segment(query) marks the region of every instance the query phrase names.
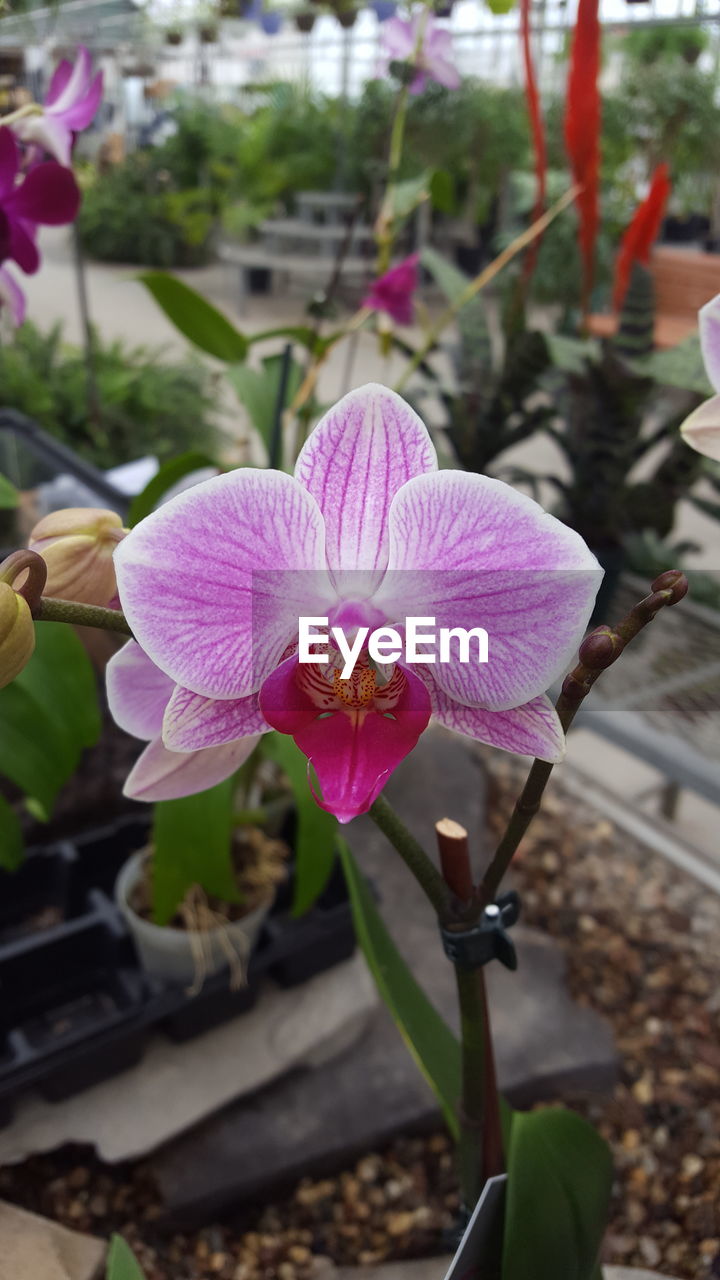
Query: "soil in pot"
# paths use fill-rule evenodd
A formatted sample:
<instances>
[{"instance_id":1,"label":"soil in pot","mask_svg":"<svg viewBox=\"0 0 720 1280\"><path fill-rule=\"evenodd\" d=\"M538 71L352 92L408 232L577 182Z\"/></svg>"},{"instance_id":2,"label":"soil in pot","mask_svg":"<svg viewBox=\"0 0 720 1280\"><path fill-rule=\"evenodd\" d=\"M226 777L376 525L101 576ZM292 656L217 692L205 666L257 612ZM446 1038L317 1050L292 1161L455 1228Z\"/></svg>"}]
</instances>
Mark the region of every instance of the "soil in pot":
<instances>
[{"instance_id":1,"label":"soil in pot","mask_svg":"<svg viewBox=\"0 0 720 1280\"><path fill-rule=\"evenodd\" d=\"M195 885L168 925L159 926L152 919L152 862L146 851L134 855L122 869L116 883L116 899L132 933L143 966L148 973L163 981L200 985L204 977L228 968L236 985L243 983L246 963L274 901L277 889L287 878L288 847L283 841L272 839L256 828L244 828L237 834L233 851L238 887L242 895L241 903L229 904L206 894Z\"/></svg>"}]
</instances>

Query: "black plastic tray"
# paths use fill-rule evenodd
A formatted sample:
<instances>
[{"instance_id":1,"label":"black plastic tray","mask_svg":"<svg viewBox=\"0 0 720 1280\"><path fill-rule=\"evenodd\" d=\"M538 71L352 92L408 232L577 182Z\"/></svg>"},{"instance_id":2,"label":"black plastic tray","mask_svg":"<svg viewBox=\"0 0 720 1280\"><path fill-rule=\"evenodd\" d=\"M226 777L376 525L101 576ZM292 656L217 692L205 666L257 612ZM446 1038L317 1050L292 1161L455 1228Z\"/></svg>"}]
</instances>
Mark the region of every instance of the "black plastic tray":
<instances>
[{"instance_id":1,"label":"black plastic tray","mask_svg":"<svg viewBox=\"0 0 720 1280\"><path fill-rule=\"evenodd\" d=\"M206 980L200 993L190 997L184 987L154 981L140 968L130 933L112 897L116 875L129 856L148 842L148 819L131 815L93 833L29 852L23 867L14 874L0 872L0 1127L12 1119L14 1098L32 1087L52 1101L73 1095L136 1064L141 1058L150 1035L159 1028L177 1042L190 1039L254 1007L262 983L268 978L285 987L296 985L350 957L356 945L345 881L337 865L321 898L305 916L294 920L289 914L290 891L282 889L249 961L246 985L233 991L227 970Z\"/></svg>"}]
</instances>

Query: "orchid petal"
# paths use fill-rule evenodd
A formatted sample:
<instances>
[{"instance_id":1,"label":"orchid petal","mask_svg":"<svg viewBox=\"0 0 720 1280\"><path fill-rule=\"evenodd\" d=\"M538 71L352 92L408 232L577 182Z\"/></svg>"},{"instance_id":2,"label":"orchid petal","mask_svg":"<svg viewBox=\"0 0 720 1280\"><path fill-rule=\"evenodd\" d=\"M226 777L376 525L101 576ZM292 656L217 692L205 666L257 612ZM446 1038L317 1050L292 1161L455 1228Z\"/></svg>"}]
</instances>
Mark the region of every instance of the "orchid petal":
<instances>
[{"instance_id":1,"label":"orchid petal","mask_svg":"<svg viewBox=\"0 0 720 1280\"><path fill-rule=\"evenodd\" d=\"M270 728L260 710L257 692L239 700L216 700L205 698L177 685L165 711L162 734L165 745L174 752L189 752L225 744L243 737L267 732Z\"/></svg>"},{"instance_id":2,"label":"orchid petal","mask_svg":"<svg viewBox=\"0 0 720 1280\"><path fill-rule=\"evenodd\" d=\"M451 649L451 660L434 665L435 681L451 698L467 705L502 710L526 703L548 688L566 669L584 633L602 575L596 560L578 534L544 511L536 502L501 482L476 474L448 470L411 479L396 495L390 511L390 550L388 572L373 602L398 624L411 616L435 617L435 628L484 627L488 634L489 662L460 662L457 647Z\"/></svg>"},{"instance_id":3,"label":"orchid petal","mask_svg":"<svg viewBox=\"0 0 720 1280\"><path fill-rule=\"evenodd\" d=\"M130 640L110 660L106 669L106 688L109 708L114 719L119 726L132 736L149 741L161 734L164 712L173 691L173 682L155 665L134 640Z\"/></svg>"},{"instance_id":4,"label":"orchid petal","mask_svg":"<svg viewBox=\"0 0 720 1280\"><path fill-rule=\"evenodd\" d=\"M703 358L707 375L714 389L720 393L720 293L700 309L698 316L700 339Z\"/></svg>"},{"instance_id":5,"label":"orchid petal","mask_svg":"<svg viewBox=\"0 0 720 1280\"><path fill-rule=\"evenodd\" d=\"M120 598L132 630L152 660L181 686L208 697L234 700L253 692L278 662L289 643L297 639L298 616L321 613L331 593L324 567L324 526L318 506L305 489L284 473L243 468L205 481L175 497L138 524L116 548L115 560Z\"/></svg>"},{"instance_id":6,"label":"orchid petal","mask_svg":"<svg viewBox=\"0 0 720 1280\"><path fill-rule=\"evenodd\" d=\"M77 214L80 203L80 193L72 171L53 161L38 164L27 174L22 183L5 203L6 212L13 216L28 220L33 223L56 226L71 222Z\"/></svg>"},{"instance_id":7,"label":"orchid petal","mask_svg":"<svg viewBox=\"0 0 720 1280\"><path fill-rule=\"evenodd\" d=\"M0 304L8 307L13 322L17 327L24 322L26 307L26 299L21 289L10 273L4 268L0 268Z\"/></svg>"},{"instance_id":8,"label":"orchid petal","mask_svg":"<svg viewBox=\"0 0 720 1280\"><path fill-rule=\"evenodd\" d=\"M309 694L298 679L298 660L292 656L281 664L264 682L260 695L261 708L269 723L282 732L290 733L315 770L321 790L316 802L344 823L367 811L382 789L390 774L415 746L430 717L430 697L423 683L409 670L395 669L400 679L399 694L393 699L391 713L368 706L355 709L340 707L320 713L316 699ZM328 699L330 703L332 686L328 685Z\"/></svg>"},{"instance_id":9,"label":"orchid petal","mask_svg":"<svg viewBox=\"0 0 720 1280\"><path fill-rule=\"evenodd\" d=\"M356 571L367 571L362 581L368 594L379 581L388 557L388 515L393 496L412 477L437 470L437 457L426 426L399 395L377 384L369 384L346 395L321 419L302 449L295 468L296 479L314 496L325 520L327 562L339 587L342 571L354 571L353 591L360 590Z\"/></svg>"},{"instance_id":10,"label":"orchid petal","mask_svg":"<svg viewBox=\"0 0 720 1280\"><path fill-rule=\"evenodd\" d=\"M73 135L63 119L59 119L46 112L42 114L18 121L14 129L17 136L28 145L34 144L53 156L57 162L66 167L71 164Z\"/></svg>"},{"instance_id":11,"label":"orchid petal","mask_svg":"<svg viewBox=\"0 0 720 1280\"><path fill-rule=\"evenodd\" d=\"M388 56L391 61L404 61L410 57L415 47L416 39L413 23L396 16L389 19L383 24L382 33L383 52Z\"/></svg>"},{"instance_id":12,"label":"orchid petal","mask_svg":"<svg viewBox=\"0 0 720 1280\"><path fill-rule=\"evenodd\" d=\"M541 695L520 706L502 711L494 711L462 705L454 701L438 686L429 673L424 676L430 694L433 717L449 729L501 749L520 755L530 756L556 763L562 760L565 754L565 737L555 707L547 696Z\"/></svg>"},{"instance_id":13,"label":"orchid petal","mask_svg":"<svg viewBox=\"0 0 720 1280\"><path fill-rule=\"evenodd\" d=\"M66 112L78 102L87 92L91 74L92 64L91 56L86 46L78 46L76 59L69 76L65 77L61 90L51 103L53 114L60 115Z\"/></svg>"},{"instance_id":14,"label":"orchid petal","mask_svg":"<svg viewBox=\"0 0 720 1280\"><path fill-rule=\"evenodd\" d=\"M13 133L10 128L3 126L0 130L0 201L12 194L14 187L19 165L19 154L17 144Z\"/></svg>"},{"instance_id":15,"label":"orchid petal","mask_svg":"<svg viewBox=\"0 0 720 1280\"><path fill-rule=\"evenodd\" d=\"M9 244L8 251L9 255L26 274L33 274L38 271L40 264L40 255L33 236L28 228L33 229L31 224L25 224L21 219L14 219L9 222Z\"/></svg>"},{"instance_id":16,"label":"orchid petal","mask_svg":"<svg viewBox=\"0 0 720 1280\"><path fill-rule=\"evenodd\" d=\"M85 129L92 121L96 114L102 98L104 78L103 72L99 71L90 84L84 97L78 102L63 113L63 120L66 127L75 132Z\"/></svg>"},{"instance_id":17,"label":"orchid petal","mask_svg":"<svg viewBox=\"0 0 720 1280\"><path fill-rule=\"evenodd\" d=\"M720 395L716 395L701 405L689 415L682 425L681 432L687 444L697 451L715 460L720 462ZM717 356L720 362L720 349Z\"/></svg>"},{"instance_id":18,"label":"orchid petal","mask_svg":"<svg viewBox=\"0 0 720 1280\"><path fill-rule=\"evenodd\" d=\"M207 790L228 778L242 765L257 745L258 737L252 736L223 746L190 753L180 753L169 751L159 738L154 739L140 756L125 783L124 793L127 797L152 803L178 798Z\"/></svg>"},{"instance_id":19,"label":"orchid petal","mask_svg":"<svg viewBox=\"0 0 720 1280\"><path fill-rule=\"evenodd\" d=\"M49 89L46 95L44 106L49 107L56 103L56 102L63 92L72 74L73 68L73 64L67 59L62 59L55 69L51 81Z\"/></svg>"}]
</instances>

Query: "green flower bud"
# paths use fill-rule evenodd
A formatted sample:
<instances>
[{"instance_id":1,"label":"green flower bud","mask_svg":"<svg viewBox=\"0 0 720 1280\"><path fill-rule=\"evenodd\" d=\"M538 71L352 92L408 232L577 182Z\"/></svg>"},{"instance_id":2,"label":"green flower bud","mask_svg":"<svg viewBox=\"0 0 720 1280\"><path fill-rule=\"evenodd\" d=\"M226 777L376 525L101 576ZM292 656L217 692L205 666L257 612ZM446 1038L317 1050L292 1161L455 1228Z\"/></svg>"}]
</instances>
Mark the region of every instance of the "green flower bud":
<instances>
[{"instance_id":1,"label":"green flower bud","mask_svg":"<svg viewBox=\"0 0 720 1280\"><path fill-rule=\"evenodd\" d=\"M0 688L5 687L22 671L32 655L35 645L35 633L32 615L27 602L6 582L0 581Z\"/></svg>"}]
</instances>

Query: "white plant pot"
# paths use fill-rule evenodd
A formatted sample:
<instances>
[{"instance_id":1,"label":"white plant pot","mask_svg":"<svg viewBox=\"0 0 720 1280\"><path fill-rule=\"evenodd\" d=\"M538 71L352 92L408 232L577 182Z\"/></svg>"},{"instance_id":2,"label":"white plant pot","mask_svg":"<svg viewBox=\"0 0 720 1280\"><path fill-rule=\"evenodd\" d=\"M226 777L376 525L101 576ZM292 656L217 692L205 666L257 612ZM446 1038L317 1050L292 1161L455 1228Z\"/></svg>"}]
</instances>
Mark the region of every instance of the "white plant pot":
<instances>
[{"instance_id":1,"label":"white plant pot","mask_svg":"<svg viewBox=\"0 0 720 1280\"><path fill-rule=\"evenodd\" d=\"M198 978L198 951L202 948L205 976L216 973L229 967L228 943L241 962L243 969L274 899L274 894L242 918L200 933L169 926L160 926L139 916L130 903L135 888L142 876L145 853L141 851L131 857L119 873L115 887L116 902L133 936L142 966L150 976L179 985L192 986Z\"/></svg>"}]
</instances>

